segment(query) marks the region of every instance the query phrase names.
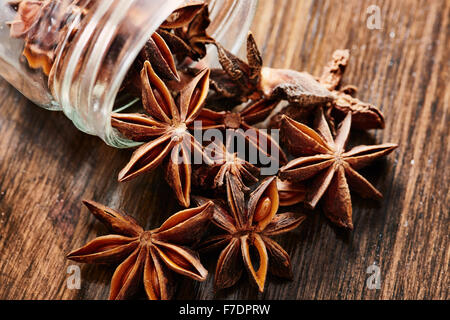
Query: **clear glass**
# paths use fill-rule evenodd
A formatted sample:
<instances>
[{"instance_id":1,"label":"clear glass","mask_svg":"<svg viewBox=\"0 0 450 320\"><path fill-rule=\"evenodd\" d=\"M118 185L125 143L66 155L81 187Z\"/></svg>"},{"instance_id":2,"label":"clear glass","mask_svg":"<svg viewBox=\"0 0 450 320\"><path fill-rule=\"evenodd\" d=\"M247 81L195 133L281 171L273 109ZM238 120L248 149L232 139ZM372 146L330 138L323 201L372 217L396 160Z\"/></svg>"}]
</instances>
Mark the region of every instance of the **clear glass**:
<instances>
[{"instance_id":1,"label":"clear glass","mask_svg":"<svg viewBox=\"0 0 450 320\"><path fill-rule=\"evenodd\" d=\"M107 144L116 147L128 147L134 144L124 139L111 127L110 119L121 84L128 70L143 46L157 28L184 0L77 0L83 5L90 7L89 12L85 17L79 12L71 12L66 26L68 35L59 45L52 69L48 77L43 71L29 68L23 60L24 40L11 38L9 22L14 20L16 13L11 7L8 0L0 0L0 75L31 100L42 107L53 110L62 110L81 131L101 137ZM232 52L238 52L248 32L255 10L257 0L209 0L212 24L208 32ZM69 4L74 0L55 0Z\"/></svg>"}]
</instances>

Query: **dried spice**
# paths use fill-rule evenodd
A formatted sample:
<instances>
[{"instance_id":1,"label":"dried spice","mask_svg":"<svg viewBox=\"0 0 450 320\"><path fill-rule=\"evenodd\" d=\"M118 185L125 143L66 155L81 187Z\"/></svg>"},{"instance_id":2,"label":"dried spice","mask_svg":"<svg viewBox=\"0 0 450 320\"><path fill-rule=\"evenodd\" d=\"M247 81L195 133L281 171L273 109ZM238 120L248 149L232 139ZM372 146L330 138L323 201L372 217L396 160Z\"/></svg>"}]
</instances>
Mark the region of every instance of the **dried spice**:
<instances>
[{"instance_id":1,"label":"dried spice","mask_svg":"<svg viewBox=\"0 0 450 320\"><path fill-rule=\"evenodd\" d=\"M188 26L206 5L204 1L187 1L176 9L162 24L160 28L174 29L181 28Z\"/></svg>"},{"instance_id":2,"label":"dried spice","mask_svg":"<svg viewBox=\"0 0 450 320\"><path fill-rule=\"evenodd\" d=\"M348 151L345 150L351 127L352 119L352 114L348 113L338 130L336 138L333 137L321 107L317 114L316 131L285 116L282 121L282 135L289 150L294 156L301 156L280 169L280 178L292 182L310 181L306 202L311 208L315 208L318 202L322 199L322 209L331 221L341 227L353 229L352 214L352 204L350 194L350 187L359 193L362 197L379 199L383 196L373 185L356 171L365 167L375 160L390 153L397 148L397 144L386 144L370 146L358 146Z\"/></svg>"},{"instance_id":3,"label":"dried spice","mask_svg":"<svg viewBox=\"0 0 450 320\"><path fill-rule=\"evenodd\" d=\"M356 171L398 148L395 144L356 147L345 151L351 128L361 129L384 128L384 115L375 107L355 98L357 90L354 86L342 87L341 83L350 57L349 50L337 50L319 78L315 78L308 73L264 67L262 57L251 32L247 39L247 63L233 55L207 34L210 23L209 10L205 1L185 1L151 36L133 64L121 88L121 93L142 96L143 113L113 113L112 126L130 140L145 143L133 153L130 161L119 174L119 181L128 181L163 165L166 178L181 206L190 207L191 185L204 192L218 197L213 200L194 196L199 207L180 211L165 221L160 228L145 232L131 217L91 201L84 202L90 211L114 233L97 238L67 256L71 260L89 263L119 263L111 282L110 299L126 299L132 297L142 285L149 299L171 299L175 289L173 278L177 273L199 281L206 280L207 272L191 247L199 242L211 221L221 230L221 234L210 237L199 244L202 250L222 248L215 271L215 287L219 289L233 286L241 277L245 266L253 283L263 292L268 272L284 278L292 278L290 258L287 252L270 237L296 229L304 220L305 214L278 213L279 206L291 206L303 203L314 209L320 203L329 220L341 227L353 229L350 187L366 198L381 198L381 193ZM62 39L70 41L77 27L72 25L88 13L90 1L85 0L67 1L51 0L33 1L24 0L9 2L18 15L10 25L11 37L23 39L25 44L23 54L31 68L40 69L51 78L58 70L52 66L56 55L64 57L65 52L58 46ZM287 164L287 157L275 137L266 133L262 123L273 113L282 100L288 106L270 119L271 127L281 128L282 139L289 152L296 158L280 169L279 175L269 177L258 184L262 162L254 164L232 149L238 139L276 163ZM234 134L203 147L190 133L197 128L195 121L202 122L202 130L215 129ZM221 69L207 70L191 69L193 61L205 57L208 43L216 45ZM210 89L212 100L225 102L216 110L203 108ZM190 165L194 157L204 160L202 164Z\"/></svg>"},{"instance_id":4,"label":"dried spice","mask_svg":"<svg viewBox=\"0 0 450 320\"><path fill-rule=\"evenodd\" d=\"M181 64L188 58L196 60L203 58L206 54L206 44L215 42L207 35L206 30L210 23L208 5L203 1L190 1L183 4L168 17L147 42L137 58L128 72L122 85L120 91L128 93L132 95L138 96L141 90L140 83L140 72L145 61L149 61L160 78L165 81L166 85L172 90L180 90L184 84L182 78L184 75L177 70L177 65Z\"/></svg>"},{"instance_id":5,"label":"dried spice","mask_svg":"<svg viewBox=\"0 0 450 320\"><path fill-rule=\"evenodd\" d=\"M158 77L149 62L145 62L141 75L142 85L142 98L143 106L147 114L112 114L112 125L128 138L134 141L147 142L134 152L129 162L119 175L119 181L127 181L156 168L165 161L167 182L171 185L180 204L186 207L190 206L191 178L191 155L200 154L201 159L207 160L203 153L202 147L188 131L188 126L196 119L202 108L209 89L209 70L205 69L198 74L192 81L188 83L180 93L176 103L165 83Z\"/></svg>"},{"instance_id":6,"label":"dried spice","mask_svg":"<svg viewBox=\"0 0 450 320\"><path fill-rule=\"evenodd\" d=\"M366 130L375 129L384 129L385 125L384 115L378 108L370 104L361 101L354 96L358 90L353 86L348 86L341 88L342 78L348 65L350 54L349 50L336 50L333 54L332 60L325 67L319 81L322 85L332 92L334 97L332 101L325 105L327 109L326 116L331 125L344 119L348 112L352 112L352 129ZM278 114L271 118L270 128L280 128L282 115L285 115L295 120L307 124L308 114L314 114L313 109L305 110L303 105L294 103L288 106Z\"/></svg>"},{"instance_id":7,"label":"dried spice","mask_svg":"<svg viewBox=\"0 0 450 320\"><path fill-rule=\"evenodd\" d=\"M213 70L211 74L211 84L218 94L224 97L235 99L242 102L265 100L277 101L282 100L299 103L304 106L328 102L332 100L332 94L307 73L301 73L296 71L263 67L263 59L252 34L250 33L247 40L247 56L248 64L225 49L218 43L216 43L219 56L219 60L224 70Z\"/></svg>"},{"instance_id":8,"label":"dried spice","mask_svg":"<svg viewBox=\"0 0 450 320\"><path fill-rule=\"evenodd\" d=\"M175 284L173 280L173 272L200 281L204 281L208 273L201 263L197 254L185 246L194 243L203 232L210 220L213 203L208 202L199 207L178 212L163 223L161 227L150 231L146 231L136 223L134 219L126 215L91 201L85 201L84 203L96 218L108 227L114 234L99 237L91 241L81 248L73 251L68 254L67 258L74 261L86 263L100 263L104 264L121 263L116 269L111 281L110 300L118 300L130 298L136 293L142 284L149 299L156 300L172 298L175 288Z\"/></svg>"},{"instance_id":9,"label":"dried spice","mask_svg":"<svg viewBox=\"0 0 450 320\"><path fill-rule=\"evenodd\" d=\"M176 62L173 54L165 41L158 32L155 32L147 42L132 65L125 78L121 86L120 91L136 96L140 95L142 91L140 71L141 71L146 61L150 62L156 74L167 83L171 81L176 82L180 82L181 79L177 69Z\"/></svg>"},{"instance_id":10,"label":"dried spice","mask_svg":"<svg viewBox=\"0 0 450 320\"><path fill-rule=\"evenodd\" d=\"M162 37L156 31L152 36L147 42L142 51L139 58L143 61L141 65L147 61L151 63L159 77L165 80L171 81L175 80L179 82L180 78L177 71L176 64L174 59L173 54L168 46Z\"/></svg>"},{"instance_id":11,"label":"dried spice","mask_svg":"<svg viewBox=\"0 0 450 320\"><path fill-rule=\"evenodd\" d=\"M276 102L267 100L261 100L256 103L252 104L240 111L225 111L219 112L204 108L199 115L196 121L201 121L203 130L216 129L224 130L228 129L234 131L237 137L248 142L253 150L255 150L260 154L264 155L279 163L286 163L287 159L285 154L278 142L269 135L267 131L258 129L254 125L266 119L276 106Z\"/></svg>"},{"instance_id":12,"label":"dried spice","mask_svg":"<svg viewBox=\"0 0 450 320\"><path fill-rule=\"evenodd\" d=\"M292 277L290 258L286 251L270 237L290 231L299 226L304 220L306 216L289 213L278 214L279 200L277 185L275 177L265 179L256 190L251 193L246 203L244 193L231 175L227 173L227 198L228 210L220 201L215 201L213 223L226 232L226 234L215 236L206 240L201 246L204 250L225 247L219 257L215 274L215 285L217 289L232 287L241 277L245 266L251 279L261 292L264 290L268 270L274 275L288 279ZM205 198L197 198L198 204L207 203Z\"/></svg>"},{"instance_id":13,"label":"dried spice","mask_svg":"<svg viewBox=\"0 0 450 320\"><path fill-rule=\"evenodd\" d=\"M163 24L158 31L168 44L176 56L180 64L184 59L188 57L195 60L199 60L207 55L206 44L215 43L214 39L207 34L207 29L211 22L209 18L209 9L207 4L203 1L194 1L181 7L173 14Z\"/></svg>"},{"instance_id":14,"label":"dried spice","mask_svg":"<svg viewBox=\"0 0 450 320\"><path fill-rule=\"evenodd\" d=\"M23 55L28 62L30 68L35 69L41 69L45 75L49 75L55 60L55 53L60 42L65 37L68 30L67 26L77 19L81 19L87 12L79 6L83 1L65 1L43 0L41 1L29 0L10 2L11 6L17 11L17 15L13 21L9 23L11 37L24 39L25 44L24 46Z\"/></svg>"},{"instance_id":15,"label":"dried spice","mask_svg":"<svg viewBox=\"0 0 450 320\"><path fill-rule=\"evenodd\" d=\"M348 112L352 112L352 127L361 130L380 129L384 129L385 125L384 115L378 108L370 104L361 101L346 93L346 90L341 90L337 95L337 99L332 104L331 115L338 121L343 118L341 117Z\"/></svg>"},{"instance_id":16,"label":"dried spice","mask_svg":"<svg viewBox=\"0 0 450 320\"><path fill-rule=\"evenodd\" d=\"M320 82L335 94L335 99L331 102L330 111L331 115L338 121L342 120L348 112L352 112L352 128L364 130L373 129L383 129L385 126L384 116L380 110L371 104L365 103L353 97L357 90L354 86L350 86L351 90L349 90L349 86L340 89L341 82L350 57L349 50L336 50L333 54L332 61L326 66L320 79Z\"/></svg>"},{"instance_id":17,"label":"dried spice","mask_svg":"<svg viewBox=\"0 0 450 320\"><path fill-rule=\"evenodd\" d=\"M260 171L257 167L251 164L247 161L239 157L238 153L233 152L232 141L232 137L230 134L225 145L221 142L214 142L207 146L204 151L213 162L212 166L201 166L193 172L193 177L194 185L200 188L211 188L214 190L222 190L226 183L226 175L228 174L232 175L237 183L239 188L244 191L248 191L251 189L245 185L248 183L253 184L257 182Z\"/></svg>"},{"instance_id":18,"label":"dried spice","mask_svg":"<svg viewBox=\"0 0 450 320\"><path fill-rule=\"evenodd\" d=\"M295 103L293 104L289 104L271 117L268 124L268 128L275 129L281 129L281 124L282 118L285 116L307 125L312 126L314 120L314 116L315 112L314 111L317 107L317 105L314 106L302 107Z\"/></svg>"}]
</instances>

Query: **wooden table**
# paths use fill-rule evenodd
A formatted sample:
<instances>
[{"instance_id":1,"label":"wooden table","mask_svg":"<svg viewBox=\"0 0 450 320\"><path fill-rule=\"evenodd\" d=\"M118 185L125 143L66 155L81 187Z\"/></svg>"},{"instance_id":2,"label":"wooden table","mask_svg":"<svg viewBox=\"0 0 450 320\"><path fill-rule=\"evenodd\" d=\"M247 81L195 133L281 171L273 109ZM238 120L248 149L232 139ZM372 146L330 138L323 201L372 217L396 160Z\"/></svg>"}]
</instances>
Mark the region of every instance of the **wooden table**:
<instances>
[{"instance_id":1,"label":"wooden table","mask_svg":"<svg viewBox=\"0 0 450 320\"><path fill-rule=\"evenodd\" d=\"M280 242L291 255L295 275L292 283L270 277L264 294L258 294L245 277L237 286L214 294L212 290L212 278L201 284L182 279L176 298L217 299L449 299L449 287L449 124L450 2L446 0L420 1L381 0L351 1L261 0L252 28L264 54L265 65L305 70L318 76L335 49L351 48L352 57L344 83L358 85L360 98L381 107L387 118L386 130L370 132L365 141L370 143L395 142L400 144L398 151L364 172L384 195L384 200L377 203L354 197L354 232L346 233L331 226L320 211L315 212L299 230L280 238ZM81 204L81 199L91 199L128 212L147 227L155 227L178 208L168 196L169 188L161 180L160 173L155 173L126 184L116 183L117 174L128 159L130 151L110 148L97 138L80 133L63 114L49 112L34 106L4 81L0 81L0 299L107 299L113 267L81 265L81 290L69 290L66 284L68 267L74 263L64 259L67 253L106 231ZM367 9L375 3L381 10L381 30L369 29ZM374 264L379 267L381 280L380 290L367 287L368 268ZM213 273L216 255L206 258L206 264Z\"/></svg>"}]
</instances>

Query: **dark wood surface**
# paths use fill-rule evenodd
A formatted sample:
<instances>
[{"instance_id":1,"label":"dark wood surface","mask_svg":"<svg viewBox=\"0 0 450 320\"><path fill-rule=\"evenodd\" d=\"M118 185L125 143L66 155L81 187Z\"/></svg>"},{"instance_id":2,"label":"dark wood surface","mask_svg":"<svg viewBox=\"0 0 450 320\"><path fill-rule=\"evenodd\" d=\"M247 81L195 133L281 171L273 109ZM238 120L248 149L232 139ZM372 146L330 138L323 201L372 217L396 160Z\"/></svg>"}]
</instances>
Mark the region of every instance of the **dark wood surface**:
<instances>
[{"instance_id":1,"label":"dark wood surface","mask_svg":"<svg viewBox=\"0 0 450 320\"><path fill-rule=\"evenodd\" d=\"M401 147L385 160L379 162L363 173L385 194L381 202L364 201L354 196L354 232L346 233L331 226L320 211L314 212L301 228L278 239L291 255L295 278L291 283L270 277L264 294L258 294L245 276L237 286L214 294L212 288L212 278L201 284L181 279L176 298L213 299L449 299L449 293L449 118L450 4L449 0L415 1L386 0L344 1L261 0L252 29L263 51L266 65L305 70L317 75L336 48L351 48L352 58L344 82L359 86L359 98L381 107L387 118L386 130L369 132L363 139L366 143L396 142ZM110 148L97 138L80 133L63 114L49 112L34 106L4 81L0 79L0 299L107 299L113 267L81 265L81 290L69 290L66 285L68 265L74 264L64 258L67 253L106 231L81 204L82 199L92 199L112 207L125 210L148 227L155 227L178 209L169 195L169 189L158 172L125 184L116 183L117 174L128 159L130 151ZM381 8L382 30L368 30L366 9L373 3ZM381 289L375 290L367 288L367 268L374 264L380 267ZM216 255L204 259L212 274Z\"/></svg>"}]
</instances>

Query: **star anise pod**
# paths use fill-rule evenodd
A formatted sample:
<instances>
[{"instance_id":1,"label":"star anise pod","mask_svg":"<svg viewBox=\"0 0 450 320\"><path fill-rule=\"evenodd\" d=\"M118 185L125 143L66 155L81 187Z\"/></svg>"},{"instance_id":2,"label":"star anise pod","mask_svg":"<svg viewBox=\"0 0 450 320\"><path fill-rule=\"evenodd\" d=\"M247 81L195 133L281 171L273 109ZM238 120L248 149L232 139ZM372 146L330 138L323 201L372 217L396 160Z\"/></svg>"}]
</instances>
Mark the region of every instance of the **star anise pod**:
<instances>
[{"instance_id":1,"label":"star anise pod","mask_svg":"<svg viewBox=\"0 0 450 320\"><path fill-rule=\"evenodd\" d=\"M294 103L292 104L288 104L278 112L272 116L269 120L267 127L273 129L280 129L283 117L285 116L307 125L312 125L314 121L314 111L317 107L317 105L304 107Z\"/></svg>"},{"instance_id":2,"label":"star anise pod","mask_svg":"<svg viewBox=\"0 0 450 320\"><path fill-rule=\"evenodd\" d=\"M10 3L17 12L15 19L8 23L10 27L10 36L13 38L19 38L24 39L25 44L24 46L23 55L27 60L30 68L43 70L44 74L48 76L54 63L55 53L60 42L64 37L67 30L66 26L70 24L77 16L84 16L87 12L77 5L78 1L70 2L50 0L24 0L22 1L15 1Z\"/></svg>"},{"instance_id":3,"label":"star anise pod","mask_svg":"<svg viewBox=\"0 0 450 320\"><path fill-rule=\"evenodd\" d=\"M283 164L288 161L284 152L277 141L265 131L259 129L253 126L259 123L266 119L276 106L277 102L268 100L260 100L250 105L239 111L225 111L219 112L204 108L198 116L197 121L201 121L203 130L213 129L228 130L233 130L238 137L248 142L253 150L257 151L273 160ZM249 130L253 130L251 133Z\"/></svg>"},{"instance_id":4,"label":"star anise pod","mask_svg":"<svg viewBox=\"0 0 450 320\"><path fill-rule=\"evenodd\" d=\"M331 103L331 115L338 120L342 120L348 112L352 112L352 128L364 130L373 129L382 129L385 127L385 123L383 113L376 107L370 104L362 102L352 96L357 90L353 88L351 93L347 90L348 86L344 88L340 88L341 82L350 58L350 54L349 50L336 50L333 55L332 59L324 69L319 82L332 91L336 98Z\"/></svg>"},{"instance_id":5,"label":"star anise pod","mask_svg":"<svg viewBox=\"0 0 450 320\"><path fill-rule=\"evenodd\" d=\"M311 75L291 70L277 69L263 67L263 59L252 34L249 33L247 41L247 56L248 64L225 49L217 42L216 45L223 70L213 70L211 76L211 83L213 87L219 95L245 102L249 100L257 101L262 99L275 101L284 100L291 102L295 102L305 106L320 103L325 103L332 100L332 94L314 79Z\"/></svg>"},{"instance_id":6,"label":"star anise pod","mask_svg":"<svg viewBox=\"0 0 450 320\"><path fill-rule=\"evenodd\" d=\"M375 160L390 153L399 146L389 143L380 145L366 146L358 146L348 151L345 150L351 127L352 119L352 114L348 113L338 129L336 138L334 139L321 107L319 108L317 120L316 131L285 116L282 121L282 136L290 152L295 156L301 156L280 169L280 178L292 182L298 182L309 181L306 203L313 209L321 199L324 212L331 221L341 227L353 229L352 214L352 204L350 194L350 187L359 193L362 197L379 199L383 196L373 185L356 171L365 167Z\"/></svg>"},{"instance_id":7,"label":"star anise pod","mask_svg":"<svg viewBox=\"0 0 450 320\"><path fill-rule=\"evenodd\" d=\"M247 161L241 158L237 152L233 152L232 145L232 135L227 137L226 145L221 142L213 142L205 148L205 152L212 161L213 163L209 166L201 166L195 170L193 174L194 178L194 185L195 185L201 188L211 188L214 190L222 190L226 183L226 176L228 173L234 176L239 188L244 191L248 191L251 189L245 185L248 183L253 184L257 182L260 171L257 167L251 164Z\"/></svg>"},{"instance_id":8,"label":"star anise pod","mask_svg":"<svg viewBox=\"0 0 450 320\"><path fill-rule=\"evenodd\" d=\"M333 58L325 67L319 81L322 85L332 92L334 97L332 101L327 104L326 116L330 123L339 122L343 120L349 111L352 113L352 128L361 130L380 129L384 129L385 123L383 114L377 107L361 101L354 97L357 90L354 86L348 86L341 88L342 78L348 65L350 55L349 50L336 50L333 54ZM286 115L295 120L305 123L308 118L308 113L314 114L313 109L306 110L300 105L295 103L288 106L278 114L271 119L271 128L280 128L281 120L282 115ZM335 128L332 128L333 133Z\"/></svg>"},{"instance_id":9,"label":"star anise pod","mask_svg":"<svg viewBox=\"0 0 450 320\"><path fill-rule=\"evenodd\" d=\"M176 56L179 62L182 63L186 57L196 60L198 60L206 56L206 44L214 43L214 39L209 36L206 31L211 22L209 18L209 9L207 4L203 1L191 1L177 9L161 26L158 31L168 44Z\"/></svg>"},{"instance_id":10,"label":"star anise pod","mask_svg":"<svg viewBox=\"0 0 450 320\"><path fill-rule=\"evenodd\" d=\"M173 273L181 274L198 281L205 281L208 273L201 263L197 254L186 246L194 243L203 233L210 221L213 202L208 202L199 207L180 211L168 219L157 229L146 231L131 217L92 201L84 201L84 203L96 218L109 228L114 234L99 237L91 241L82 247L69 253L67 258L76 262L109 264L121 263L116 269L111 281L110 300L128 299L136 293L142 284L149 299L154 300L166 300L171 298L176 288L173 279Z\"/></svg>"},{"instance_id":11,"label":"star anise pod","mask_svg":"<svg viewBox=\"0 0 450 320\"><path fill-rule=\"evenodd\" d=\"M166 159L166 179L173 189L180 204L186 207L190 206L191 174L191 154L201 155L204 161L208 160L203 155L202 147L188 131L188 127L197 117L201 110L209 89L209 69L203 70L187 84L180 93L177 104L165 84L157 75L149 62L145 62L144 67L141 73L143 106L148 115L142 114L112 114L112 125L128 138L135 141L146 143L137 149L132 156L130 161L119 175L119 181L127 181L156 168Z\"/></svg>"},{"instance_id":12,"label":"star anise pod","mask_svg":"<svg viewBox=\"0 0 450 320\"><path fill-rule=\"evenodd\" d=\"M150 62L155 72L165 83L176 82L180 82L180 78L174 56L167 44L158 32L155 32L147 42L132 65L125 78L120 89L121 92L125 91L130 94L138 96L142 90L140 78L140 73L146 61Z\"/></svg>"},{"instance_id":13,"label":"star anise pod","mask_svg":"<svg viewBox=\"0 0 450 320\"><path fill-rule=\"evenodd\" d=\"M141 62L150 61L156 72L163 80L171 81L175 80L179 82L180 78L177 71L176 65L173 54L165 41L157 31L152 36L147 42L142 51L140 56Z\"/></svg>"},{"instance_id":14,"label":"star anise pod","mask_svg":"<svg viewBox=\"0 0 450 320\"><path fill-rule=\"evenodd\" d=\"M288 181L284 181L278 178L277 181L277 187L279 192L280 206L292 206L301 203L305 200L307 190L306 186L302 183L293 183Z\"/></svg>"},{"instance_id":15,"label":"star anise pod","mask_svg":"<svg viewBox=\"0 0 450 320\"><path fill-rule=\"evenodd\" d=\"M175 10L163 23L160 27L168 29L175 29L185 27L189 25L199 13L206 5L205 1L199 0L200 1L190 0L191 1L186 1Z\"/></svg>"},{"instance_id":16,"label":"star anise pod","mask_svg":"<svg viewBox=\"0 0 450 320\"><path fill-rule=\"evenodd\" d=\"M215 287L219 289L231 287L241 278L244 264L250 277L257 286L260 292L264 291L265 284L268 271L277 276L290 279L292 275L290 257L286 251L270 237L293 230L303 222L306 216L289 213L277 214L279 203L278 191L275 177L267 178L255 191L251 193L246 203L243 192L230 174L227 174L227 185L228 209L220 201L215 201L213 223L226 232L225 234L216 236L206 240L201 246L203 250L225 247L219 257L215 274ZM206 199L198 198L199 203L205 203Z\"/></svg>"},{"instance_id":17,"label":"star anise pod","mask_svg":"<svg viewBox=\"0 0 450 320\"><path fill-rule=\"evenodd\" d=\"M169 17L152 36L141 51L126 76L120 90L133 95L138 95L141 90L140 83L140 71L146 61L150 61L155 71L159 77L163 79L171 90L175 90L183 84L182 74L177 70L177 62L180 64L188 57L195 59L203 58L206 54L206 44L213 42L212 38L206 35L206 29L209 25L209 15L207 6L204 1L188 1L175 10ZM198 30L197 37L193 35L188 39L184 39L176 34L187 28L194 34L199 21L203 21L204 29ZM175 61L175 57L179 60Z\"/></svg>"}]
</instances>

